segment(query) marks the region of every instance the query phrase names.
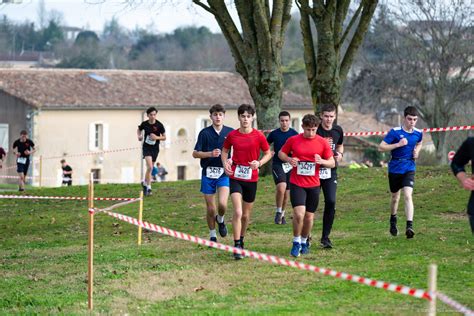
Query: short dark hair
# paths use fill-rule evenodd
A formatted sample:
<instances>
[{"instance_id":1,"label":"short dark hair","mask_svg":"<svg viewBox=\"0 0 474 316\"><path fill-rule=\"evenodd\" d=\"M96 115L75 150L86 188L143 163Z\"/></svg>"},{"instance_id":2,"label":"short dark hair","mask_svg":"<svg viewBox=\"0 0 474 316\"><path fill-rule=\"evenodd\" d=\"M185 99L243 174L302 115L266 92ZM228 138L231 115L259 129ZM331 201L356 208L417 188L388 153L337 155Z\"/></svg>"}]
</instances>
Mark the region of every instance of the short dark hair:
<instances>
[{"instance_id":1,"label":"short dark hair","mask_svg":"<svg viewBox=\"0 0 474 316\"><path fill-rule=\"evenodd\" d=\"M302 121L302 125L306 127L315 127L319 125L321 121L316 115L312 114L307 114L303 117Z\"/></svg>"},{"instance_id":2,"label":"short dark hair","mask_svg":"<svg viewBox=\"0 0 474 316\"><path fill-rule=\"evenodd\" d=\"M322 104L320 107L320 114L322 114L324 112L336 112L336 106L334 104L330 104L331 103L327 104Z\"/></svg>"},{"instance_id":3,"label":"short dark hair","mask_svg":"<svg viewBox=\"0 0 474 316\"><path fill-rule=\"evenodd\" d=\"M413 106L409 106L404 109L404 117L409 116L407 115L414 116L418 116L418 112L416 108Z\"/></svg>"},{"instance_id":4,"label":"short dark hair","mask_svg":"<svg viewBox=\"0 0 474 316\"><path fill-rule=\"evenodd\" d=\"M20 133L20 135L28 135L28 132L25 130L21 130Z\"/></svg>"},{"instance_id":5,"label":"short dark hair","mask_svg":"<svg viewBox=\"0 0 474 316\"><path fill-rule=\"evenodd\" d=\"M220 112L225 113L226 111L223 105L219 104L216 104L212 106L209 110L209 112L211 115L216 112Z\"/></svg>"},{"instance_id":6,"label":"short dark hair","mask_svg":"<svg viewBox=\"0 0 474 316\"><path fill-rule=\"evenodd\" d=\"M287 111L281 111L278 116L278 118L279 118L283 116L287 116L291 118L291 116L289 112Z\"/></svg>"},{"instance_id":7,"label":"short dark hair","mask_svg":"<svg viewBox=\"0 0 474 316\"><path fill-rule=\"evenodd\" d=\"M251 105L247 104L243 104L241 105L240 105L237 112L239 116L240 115L243 114L245 112L246 112L253 116L255 113L255 108Z\"/></svg>"},{"instance_id":8,"label":"short dark hair","mask_svg":"<svg viewBox=\"0 0 474 316\"><path fill-rule=\"evenodd\" d=\"M65 163L66 161L67 160L63 159L59 162L61 163Z\"/></svg>"},{"instance_id":9,"label":"short dark hair","mask_svg":"<svg viewBox=\"0 0 474 316\"><path fill-rule=\"evenodd\" d=\"M149 107L146 111L147 115L148 115L152 112L154 111L157 112L159 111L154 107L152 106L153 107Z\"/></svg>"}]
</instances>

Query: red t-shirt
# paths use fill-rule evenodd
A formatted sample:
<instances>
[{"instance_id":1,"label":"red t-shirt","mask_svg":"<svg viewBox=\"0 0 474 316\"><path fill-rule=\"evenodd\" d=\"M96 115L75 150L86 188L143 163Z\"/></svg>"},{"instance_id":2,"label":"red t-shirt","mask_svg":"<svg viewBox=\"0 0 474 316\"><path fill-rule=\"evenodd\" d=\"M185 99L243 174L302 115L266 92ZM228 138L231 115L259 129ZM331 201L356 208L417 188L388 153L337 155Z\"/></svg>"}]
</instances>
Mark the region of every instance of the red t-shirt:
<instances>
[{"instance_id":1,"label":"red t-shirt","mask_svg":"<svg viewBox=\"0 0 474 316\"><path fill-rule=\"evenodd\" d=\"M244 134L239 131L239 128L230 132L227 136L224 142L223 147L230 150L231 146L233 151L232 158L233 163L232 168L234 174L230 176L230 178L241 181L250 182L258 182L258 170L251 170L249 166L251 161L258 160L260 156L260 150L264 151L268 151L270 147L264 135L258 130L254 129L248 134Z\"/></svg>"},{"instance_id":2,"label":"red t-shirt","mask_svg":"<svg viewBox=\"0 0 474 316\"><path fill-rule=\"evenodd\" d=\"M313 138L304 138L303 133L289 138L280 150L289 156L290 153L293 158L298 158L301 163L300 166L300 174L298 174L298 167L294 167L291 172L290 182L301 187L307 188L312 187L320 186L319 173L320 165L315 163L314 155L316 154L320 155L322 159L328 159L334 155L328 143L325 139L318 135ZM302 175L306 172L315 174L313 175Z\"/></svg>"}]
</instances>

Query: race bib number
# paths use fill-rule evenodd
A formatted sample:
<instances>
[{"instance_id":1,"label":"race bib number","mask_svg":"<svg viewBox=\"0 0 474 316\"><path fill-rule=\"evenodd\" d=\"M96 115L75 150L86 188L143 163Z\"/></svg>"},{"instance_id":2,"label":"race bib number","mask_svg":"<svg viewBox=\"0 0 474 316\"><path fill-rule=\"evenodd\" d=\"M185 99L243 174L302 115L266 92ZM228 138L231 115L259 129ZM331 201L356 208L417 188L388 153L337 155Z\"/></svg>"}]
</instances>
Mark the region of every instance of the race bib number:
<instances>
[{"instance_id":1,"label":"race bib number","mask_svg":"<svg viewBox=\"0 0 474 316\"><path fill-rule=\"evenodd\" d=\"M292 167L290 163L283 163L282 166L284 173L287 173L292 170L293 167Z\"/></svg>"},{"instance_id":2,"label":"race bib number","mask_svg":"<svg viewBox=\"0 0 474 316\"><path fill-rule=\"evenodd\" d=\"M331 169L329 168L320 168L319 171L319 178L322 179L327 179L331 178Z\"/></svg>"},{"instance_id":3,"label":"race bib number","mask_svg":"<svg viewBox=\"0 0 474 316\"><path fill-rule=\"evenodd\" d=\"M148 135L145 140L145 143L150 145L154 145L156 144L156 140L151 139L149 135Z\"/></svg>"},{"instance_id":4,"label":"race bib number","mask_svg":"<svg viewBox=\"0 0 474 316\"><path fill-rule=\"evenodd\" d=\"M307 176L314 176L315 174L316 164L313 162L303 162L299 161L297 167L297 173L298 175Z\"/></svg>"},{"instance_id":5,"label":"race bib number","mask_svg":"<svg viewBox=\"0 0 474 316\"><path fill-rule=\"evenodd\" d=\"M220 167L214 167L210 166L206 168L206 177L212 179L218 179L224 172L224 168Z\"/></svg>"},{"instance_id":6,"label":"race bib number","mask_svg":"<svg viewBox=\"0 0 474 316\"><path fill-rule=\"evenodd\" d=\"M71 178L69 177L63 177L63 182L67 182L71 181Z\"/></svg>"},{"instance_id":7,"label":"race bib number","mask_svg":"<svg viewBox=\"0 0 474 316\"><path fill-rule=\"evenodd\" d=\"M26 164L27 158L25 157L18 157L17 159L17 163L22 164Z\"/></svg>"},{"instance_id":8,"label":"race bib number","mask_svg":"<svg viewBox=\"0 0 474 316\"><path fill-rule=\"evenodd\" d=\"M234 173L234 177L239 179L250 180L252 176L252 171L250 167L251 166L247 166L237 165L235 170Z\"/></svg>"}]
</instances>

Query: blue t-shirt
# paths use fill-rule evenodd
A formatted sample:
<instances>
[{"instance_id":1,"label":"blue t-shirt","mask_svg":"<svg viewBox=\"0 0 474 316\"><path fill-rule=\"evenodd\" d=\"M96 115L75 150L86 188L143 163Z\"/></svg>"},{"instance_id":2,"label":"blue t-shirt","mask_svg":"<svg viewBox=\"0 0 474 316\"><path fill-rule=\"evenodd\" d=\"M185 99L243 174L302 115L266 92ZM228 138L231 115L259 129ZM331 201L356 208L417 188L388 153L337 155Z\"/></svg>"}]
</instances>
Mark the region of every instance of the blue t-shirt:
<instances>
[{"instance_id":1,"label":"blue t-shirt","mask_svg":"<svg viewBox=\"0 0 474 316\"><path fill-rule=\"evenodd\" d=\"M275 154L274 154L272 163L275 164L280 165L284 162L278 157L278 152L279 152L287 140L289 138L299 134L293 128L289 128L289 130L288 131L284 132L279 128L274 130L268 135L267 140L268 143L271 144L273 143L273 146Z\"/></svg>"},{"instance_id":2,"label":"blue t-shirt","mask_svg":"<svg viewBox=\"0 0 474 316\"><path fill-rule=\"evenodd\" d=\"M413 152L416 145L421 142L423 136L422 131L416 128L411 133L406 131L401 127L397 127L392 129L391 129L384 139L384 142L388 144L394 144L399 142L402 138L406 138L408 140L408 144L404 146L395 149L391 151L392 158L389 163L388 168L389 173L403 174L411 171L415 171L416 167L415 161L413 156Z\"/></svg>"},{"instance_id":3,"label":"blue t-shirt","mask_svg":"<svg viewBox=\"0 0 474 316\"><path fill-rule=\"evenodd\" d=\"M215 149L222 149L224 141L227 136L233 129L227 126L223 126L219 134L215 130L212 125L205 128L200 131L197 142L194 148L195 151L209 152ZM220 155L219 157L203 158L199 161L202 169L202 176L204 177L206 174L206 169L208 166L217 167L223 167L222 163ZM221 177L227 176L224 173Z\"/></svg>"}]
</instances>

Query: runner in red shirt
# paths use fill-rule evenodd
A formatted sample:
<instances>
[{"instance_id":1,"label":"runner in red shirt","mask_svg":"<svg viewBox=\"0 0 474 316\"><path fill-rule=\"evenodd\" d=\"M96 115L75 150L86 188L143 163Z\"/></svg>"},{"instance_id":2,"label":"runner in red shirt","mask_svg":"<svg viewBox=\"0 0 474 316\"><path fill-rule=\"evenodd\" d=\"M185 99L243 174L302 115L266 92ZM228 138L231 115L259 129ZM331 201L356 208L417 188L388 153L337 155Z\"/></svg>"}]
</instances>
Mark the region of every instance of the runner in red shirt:
<instances>
[{"instance_id":1,"label":"runner in red shirt","mask_svg":"<svg viewBox=\"0 0 474 316\"><path fill-rule=\"evenodd\" d=\"M293 219L293 245L290 254L296 258L301 254L307 254L309 250L307 243L307 239L310 234L313 225L314 215L319 202L320 185L319 172L320 167L333 168L335 164L332 151L327 141L315 133L321 120L312 114L308 114L303 117L302 123L303 133L288 139L278 154L280 159L284 162L290 163L293 167L290 179L290 199L294 210Z\"/></svg>"},{"instance_id":2,"label":"runner in red shirt","mask_svg":"<svg viewBox=\"0 0 474 316\"><path fill-rule=\"evenodd\" d=\"M270 147L264 135L259 131L252 128L252 123L254 119L255 110L251 105L243 104L238 109L238 117L240 124L240 128L230 132L224 142L221 154L221 159L225 169L225 173L230 176L230 190L231 198L234 208L234 214L232 219L233 233L235 247L244 249L244 237L250 220L250 216L256 195L258 176L258 168L260 167L271 159L271 154ZM244 258L242 254L235 253L234 257L236 260ZM231 148L233 152L232 159L228 159ZM260 158L261 151L263 151L263 156Z\"/></svg>"}]
</instances>

